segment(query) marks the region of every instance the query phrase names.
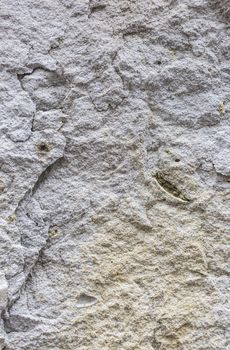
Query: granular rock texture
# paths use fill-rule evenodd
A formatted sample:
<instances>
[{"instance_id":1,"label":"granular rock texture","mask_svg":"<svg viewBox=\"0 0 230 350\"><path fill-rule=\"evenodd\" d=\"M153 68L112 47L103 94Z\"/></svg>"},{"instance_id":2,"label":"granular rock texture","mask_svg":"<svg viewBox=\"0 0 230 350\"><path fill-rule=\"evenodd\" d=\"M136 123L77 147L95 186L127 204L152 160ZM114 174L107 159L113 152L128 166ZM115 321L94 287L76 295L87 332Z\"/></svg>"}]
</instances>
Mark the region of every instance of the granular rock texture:
<instances>
[{"instance_id":1,"label":"granular rock texture","mask_svg":"<svg viewBox=\"0 0 230 350\"><path fill-rule=\"evenodd\" d=\"M0 305L1 313L0 350L223 350L229 347L229 266L230 132L230 50L229 29L230 1L196 0L1 0L0 89L1 111L0 122Z\"/></svg>"}]
</instances>

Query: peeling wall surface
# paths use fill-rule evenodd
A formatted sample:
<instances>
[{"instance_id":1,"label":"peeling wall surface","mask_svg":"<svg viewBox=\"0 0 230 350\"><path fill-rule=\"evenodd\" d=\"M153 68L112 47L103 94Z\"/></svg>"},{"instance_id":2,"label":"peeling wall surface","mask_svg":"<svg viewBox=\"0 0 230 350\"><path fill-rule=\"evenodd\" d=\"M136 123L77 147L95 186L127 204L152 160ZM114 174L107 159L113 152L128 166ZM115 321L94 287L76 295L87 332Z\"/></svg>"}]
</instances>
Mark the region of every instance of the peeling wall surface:
<instances>
[{"instance_id":1,"label":"peeling wall surface","mask_svg":"<svg viewBox=\"0 0 230 350\"><path fill-rule=\"evenodd\" d=\"M230 296L229 268L230 166L230 0L216 1L210 0L0 0L0 141L0 350L228 350L230 322L228 300Z\"/></svg>"}]
</instances>

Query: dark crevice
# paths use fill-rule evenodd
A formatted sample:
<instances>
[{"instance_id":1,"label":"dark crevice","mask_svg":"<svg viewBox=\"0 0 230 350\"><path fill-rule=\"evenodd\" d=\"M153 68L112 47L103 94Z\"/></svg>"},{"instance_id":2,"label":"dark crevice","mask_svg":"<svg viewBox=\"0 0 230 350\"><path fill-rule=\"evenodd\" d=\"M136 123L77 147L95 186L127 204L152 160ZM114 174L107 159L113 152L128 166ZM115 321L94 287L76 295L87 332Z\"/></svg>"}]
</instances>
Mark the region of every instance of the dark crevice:
<instances>
[{"instance_id":1,"label":"dark crevice","mask_svg":"<svg viewBox=\"0 0 230 350\"><path fill-rule=\"evenodd\" d=\"M41 185L47 178L52 170L63 161L64 157L62 155L62 157L57 159L54 163L50 164L41 174L38 178L38 179L34 185L31 191L31 195L33 196L34 195Z\"/></svg>"},{"instance_id":2,"label":"dark crevice","mask_svg":"<svg viewBox=\"0 0 230 350\"><path fill-rule=\"evenodd\" d=\"M25 289L27 284L32 276L33 272L35 269L37 265L42 259L42 255L47 246L47 243L49 239L49 237L48 237L45 242L43 246L43 247L38 250L37 257L30 268L27 274L23 283L19 289L16 296L10 300L9 300L2 317L6 333L7 333L11 332L8 326L9 320L8 322L10 310L17 301L18 300L19 300L22 293ZM59 164L63 159L63 157L57 159L54 163L50 164L41 174L38 178L32 189L28 190L18 204L16 211L19 208L23 200L29 195L31 197L35 194L38 189L48 176L54 167L59 165ZM46 231L49 232L50 228L49 226ZM21 244L23 247L23 243L21 240Z\"/></svg>"},{"instance_id":3,"label":"dark crevice","mask_svg":"<svg viewBox=\"0 0 230 350\"><path fill-rule=\"evenodd\" d=\"M107 5L97 5L95 6L94 6L90 8L90 12L89 17L98 12L100 12L104 10L105 10L106 6Z\"/></svg>"},{"instance_id":4,"label":"dark crevice","mask_svg":"<svg viewBox=\"0 0 230 350\"><path fill-rule=\"evenodd\" d=\"M190 200L174 185L163 177L160 173L156 173L155 178L160 187L166 192L175 198L180 200L184 202L189 202Z\"/></svg>"},{"instance_id":5,"label":"dark crevice","mask_svg":"<svg viewBox=\"0 0 230 350\"><path fill-rule=\"evenodd\" d=\"M35 71L39 70L43 70L44 71L53 73L53 71L43 67L42 65L37 65L36 67L32 69L32 71L25 73L17 73L17 77L20 82L21 82L22 79L26 76L32 75Z\"/></svg>"},{"instance_id":6,"label":"dark crevice","mask_svg":"<svg viewBox=\"0 0 230 350\"><path fill-rule=\"evenodd\" d=\"M52 169L56 165L64 159L63 155L62 157L59 158L51 164L39 175L38 179L32 188L28 189L18 203L17 208L16 206L15 213L16 213L20 206L23 201L30 195L34 195L37 190L43 181L45 180Z\"/></svg>"},{"instance_id":7,"label":"dark crevice","mask_svg":"<svg viewBox=\"0 0 230 350\"><path fill-rule=\"evenodd\" d=\"M22 293L25 289L27 284L32 276L32 274L36 267L39 262L41 261L43 252L46 248L49 237L48 236L45 243L41 249L39 249L37 257L30 268L27 274L23 283L17 292L17 295L15 296L10 300L9 299L6 307L2 314L3 326L6 333L10 333L11 331L9 327L9 317L10 311L14 304L19 300ZM45 169L39 177L33 188L27 191L24 196L19 202L17 208L15 212L17 211L21 204L24 199L30 194L31 198L37 190L41 184L47 177L48 175L55 165L57 165L59 161L63 158L59 158L53 163ZM49 231L50 227L47 227L47 232ZM23 247L23 243L21 238L21 244Z\"/></svg>"},{"instance_id":8,"label":"dark crevice","mask_svg":"<svg viewBox=\"0 0 230 350\"><path fill-rule=\"evenodd\" d=\"M25 290L28 283L32 277L32 275L38 264L42 260L42 256L47 244L48 239L47 238L45 245L38 251L38 255L32 266L27 274L23 283L19 289L17 293L17 296L9 301L8 299L8 303L7 306L5 309L2 315L2 318L5 332L8 334L14 331L9 325L10 313L11 310L14 305L20 298L23 291Z\"/></svg>"}]
</instances>

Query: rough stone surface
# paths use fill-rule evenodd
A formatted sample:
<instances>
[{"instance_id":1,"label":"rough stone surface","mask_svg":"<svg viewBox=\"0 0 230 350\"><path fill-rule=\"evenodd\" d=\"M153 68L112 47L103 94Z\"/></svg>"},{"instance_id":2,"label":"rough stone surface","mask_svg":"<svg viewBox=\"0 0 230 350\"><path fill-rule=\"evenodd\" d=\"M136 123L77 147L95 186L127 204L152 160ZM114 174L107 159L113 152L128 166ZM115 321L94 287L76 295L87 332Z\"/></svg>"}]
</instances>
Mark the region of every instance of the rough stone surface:
<instances>
[{"instance_id":1,"label":"rough stone surface","mask_svg":"<svg viewBox=\"0 0 230 350\"><path fill-rule=\"evenodd\" d=\"M230 1L188 0L0 0L0 23L0 99L1 103L0 122L1 145L0 150L0 350L223 350L229 347L229 275L230 123L230 44L229 35Z\"/></svg>"}]
</instances>

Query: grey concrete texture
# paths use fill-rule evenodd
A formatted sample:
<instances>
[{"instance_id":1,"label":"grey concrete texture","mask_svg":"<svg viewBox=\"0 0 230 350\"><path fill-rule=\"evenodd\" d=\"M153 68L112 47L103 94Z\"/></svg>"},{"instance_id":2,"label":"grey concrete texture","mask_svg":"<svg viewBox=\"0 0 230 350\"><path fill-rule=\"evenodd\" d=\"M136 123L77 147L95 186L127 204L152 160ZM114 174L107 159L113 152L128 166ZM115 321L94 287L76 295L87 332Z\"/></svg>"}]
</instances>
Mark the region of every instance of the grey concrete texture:
<instances>
[{"instance_id":1,"label":"grey concrete texture","mask_svg":"<svg viewBox=\"0 0 230 350\"><path fill-rule=\"evenodd\" d=\"M230 1L200 0L0 0L0 139L0 350L228 350L230 331L229 299L230 295L229 263L230 163Z\"/></svg>"}]
</instances>

